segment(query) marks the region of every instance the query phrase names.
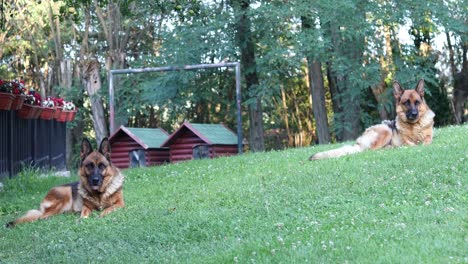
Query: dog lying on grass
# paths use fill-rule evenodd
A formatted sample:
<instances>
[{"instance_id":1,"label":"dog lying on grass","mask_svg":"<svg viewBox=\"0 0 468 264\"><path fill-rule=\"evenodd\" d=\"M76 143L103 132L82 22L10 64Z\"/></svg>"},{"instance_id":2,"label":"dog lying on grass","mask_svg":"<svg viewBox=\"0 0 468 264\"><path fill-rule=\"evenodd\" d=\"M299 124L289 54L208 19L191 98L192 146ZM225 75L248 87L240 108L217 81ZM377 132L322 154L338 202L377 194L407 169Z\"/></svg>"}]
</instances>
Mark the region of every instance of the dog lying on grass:
<instances>
[{"instance_id":1,"label":"dog lying on grass","mask_svg":"<svg viewBox=\"0 0 468 264\"><path fill-rule=\"evenodd\" d=\"M355 145L347 145L339 148L317 153L311 156L308 160L316 160L339 157L361 152L369 149L375 150L387 147L414 146L422 143L426 145L432 143L434 119L435 115L425 102L424 97L424 80L421 79L414 90L404 90L396 80L393 84L393 94L396 101L396 119L393 121L384 121L380 124L369 127L365 131L356 141Z\"/></svg>"},{"instance_id":2,"label":"dog lying on grass","mask_svg":"<svg viewBox=\"0 0 468 264\"><path fill-rule=\"evenodd\" d=\"M6 227L13 227L18 224L26 222L32 222L41 219L45 219L51 216L67 212L81 212L81 217L86 218L95 210L102 211L100 217L105 216L117 208L124 207L124 203L122 189L124 177L118 168L112 165L110 159L110 147L108 139L106 137L101 143L98 151L93 151L90 142L86 139L82 140L81 151L81 164L79 172L80 180L76 182L59 186L52 188L41 202L39 210L34 209L29 211L23 216L15 220L8 223Z\"/></svg>"}]
</instances>

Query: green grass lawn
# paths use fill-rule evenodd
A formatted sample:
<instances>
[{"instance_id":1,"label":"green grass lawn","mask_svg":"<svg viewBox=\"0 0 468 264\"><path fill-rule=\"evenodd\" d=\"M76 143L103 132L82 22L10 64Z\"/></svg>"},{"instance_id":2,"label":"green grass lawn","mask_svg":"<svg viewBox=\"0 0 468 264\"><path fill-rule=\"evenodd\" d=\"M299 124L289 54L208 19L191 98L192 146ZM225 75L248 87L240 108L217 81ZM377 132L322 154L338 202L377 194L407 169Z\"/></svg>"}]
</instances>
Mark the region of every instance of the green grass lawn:
<instances>
[{"instance_id":1,"label":"green grass lawn","mask_svg":"<svg viewBox=\"0 0 468 264\"><path fill-rule=\"evenodd\" d=\"M468 125L436 129L433 145L365 152L342 158L310 162L306 159L312 154L335 146L320 146L197 161L140 169L127 170L124 191L126 207L100 219L97 213L82 221L78 215L68 214L53 217L48 220L20 225L13 229L0 228L0 263L75 262L140 263L144 262L197 263L455 263L468 263L467 201L468 157ZM49 177L38 177L34 172L26 172L13 180L5 181L4 191L0 193L0 223L6 223L31 208L36 208L50 187L77 179Z\"/></svg>"}]
</instances>

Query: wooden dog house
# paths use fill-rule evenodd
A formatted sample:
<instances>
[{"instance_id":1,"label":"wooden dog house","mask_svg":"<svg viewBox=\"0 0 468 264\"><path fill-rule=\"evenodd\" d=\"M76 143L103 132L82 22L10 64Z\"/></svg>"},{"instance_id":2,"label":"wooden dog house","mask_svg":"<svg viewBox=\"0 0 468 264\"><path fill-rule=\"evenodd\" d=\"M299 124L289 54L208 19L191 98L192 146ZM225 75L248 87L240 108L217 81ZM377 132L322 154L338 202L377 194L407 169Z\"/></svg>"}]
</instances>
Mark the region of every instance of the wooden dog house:
<instances>
[{"instance_id":1,"label":"wooden dog house","mask_svg":"<svg viewBox=\"0 0 468 264\"><path fill-rule=\"evenodd\" d=\"M169 147L170 159L171 162L177 162L186 160L236 155L238 153L237 136L234 132L222 124L200 124L184 122L179 129L174 132L162 145L162 147Z\"/></svg>"},{"instance_id":2,"label":"wooden dog house","mask_svg":"<svg viewBox=\"0 0 468 264\"><path fill-rule=\"evenodd\" d=\"M150 166L159 165L163 163L169 162L169 148L160 147L169 138L169 134L164 130L160 128L133 128L121 126L109 139L111 147L111 161L119 168L125 168L143 166Z\"/></svg>"}]
</instances>

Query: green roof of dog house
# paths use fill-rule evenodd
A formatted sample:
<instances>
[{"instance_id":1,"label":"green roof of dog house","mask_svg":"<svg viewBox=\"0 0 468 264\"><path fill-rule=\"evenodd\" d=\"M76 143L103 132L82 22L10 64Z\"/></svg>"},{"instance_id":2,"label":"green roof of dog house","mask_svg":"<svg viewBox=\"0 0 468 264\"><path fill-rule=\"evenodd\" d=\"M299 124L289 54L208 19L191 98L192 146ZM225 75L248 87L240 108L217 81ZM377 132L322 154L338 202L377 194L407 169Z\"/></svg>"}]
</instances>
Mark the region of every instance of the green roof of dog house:
<instances>
[{"instance_id":1,"label":"green roof of dog house","mask_svg":"<svg viewBox=\"0 0 468 264\"><path fill-rule=\"evenodd\" d=\"M184 122L181 127L172 134L162 145L162 147L169 147L172 140L176 138L185 128L190 130L207 144L218 145L232 145L237 144L237 135L231 130L222 124L205 124Z\"/></svg>"},{"instance_id":2,"label":"green roof of dog house","mask_svg":"<svg viewBox=\"0 0 468 264\"><path fill-rule=\"evenodd\" d=\"M161 148L162 144L169 138L169 134L163 129L159 128L138 128L121 126L110 138L111 143L118 134L122 132L126 134L145 149L152 148Z\"/></svg>"}]
</instances>

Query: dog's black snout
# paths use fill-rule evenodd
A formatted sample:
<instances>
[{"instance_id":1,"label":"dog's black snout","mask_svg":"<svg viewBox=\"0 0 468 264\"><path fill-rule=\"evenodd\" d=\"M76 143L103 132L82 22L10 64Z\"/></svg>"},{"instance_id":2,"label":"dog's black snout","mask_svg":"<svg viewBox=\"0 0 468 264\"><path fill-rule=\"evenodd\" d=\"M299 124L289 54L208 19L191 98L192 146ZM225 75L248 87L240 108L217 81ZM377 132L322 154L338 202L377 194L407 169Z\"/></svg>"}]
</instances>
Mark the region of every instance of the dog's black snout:
<instances>
[{"instance_id":1,"label":"dog's black snout","mask_svg":"<svg viewBox=\"0 0 468 264\"><path fill-rule=\"evenodd\" d=\"M417 118L418 116L418 110L416 109L410 109L412 110L408 111L406 115L408 119L413 120Z\"/></svg>"},{"instance_id":2,"label":"dog's black snout","mask_svg":"<svg viewBox=\"0 0 468 264\"><path fill-rule=\"evenodd\" d=\"M93 177L92 180L92 185L99 185L100 181L99 177Z\"/></svg>"}]
</instances>

